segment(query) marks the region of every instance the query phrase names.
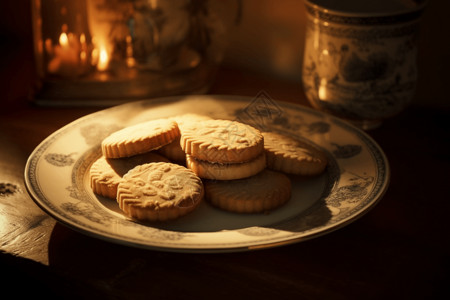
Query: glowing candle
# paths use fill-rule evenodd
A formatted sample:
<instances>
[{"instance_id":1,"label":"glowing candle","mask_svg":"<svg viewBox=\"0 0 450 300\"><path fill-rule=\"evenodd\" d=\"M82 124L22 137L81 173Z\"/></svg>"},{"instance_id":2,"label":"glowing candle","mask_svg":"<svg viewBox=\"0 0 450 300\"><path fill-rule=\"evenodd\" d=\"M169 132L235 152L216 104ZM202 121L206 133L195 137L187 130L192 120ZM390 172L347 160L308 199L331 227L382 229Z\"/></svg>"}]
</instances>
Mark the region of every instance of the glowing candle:
<instances>
[{"instance_id":1,"label":"glowing candle","mask_svg":"<svg viewBox=\"0 0 450 300\"><path fill-rule=\"evenodd\" d=\"M74 43L73 34L67 34L63 32L60 36L59 41L60 47L55 50L57 56L60 60L60 68L63 73L75 72L78 66L79 61L79 48L77 43Z\"/></svg>"},{"instance_id":2,"label":"glowing candle","mask_svg":"<svg viewBox=\"0 0 450 300\"><path fill-rule=\"evenodd\" d=\"M63 32L60 36L59 38L59 42L62 47L64 48L68 48L69 46L68 38L67 34Z\"/></svg>"},{"instance_id":3,"label":"glowing candle","mask_svg":"<svg viewBox=\"0 0 450 300\"><path fill-rule=\"evenodd\" d=\"M85 65L87 61L87 50L86 37L84 33L83 32L80 36L80 41L81 47L80 58L83 65Z\"/></svg>"},{"instance_id":4,"label":"glowing candle","mask_svg":"<svg viewBox=\"0 0 450 300\"><path fill-rule=\"evenodd\" d=\"M99 53L99 60L97 65L97 69L100 71L105 71L107 68L109 63L109 59L108 54L105 48L103 47L101 47Z\"/></svg>"},{"instance_id":5,"label":"glowing candle","mask_svg":"<svg viewBox=\"0 0 450 300\"><path fill-rule=\"evenodd\" d=\"M63 31L59 37L59 43L54 47L53 51L49 51L52 49L47 49L50 55L53 55L53 57L48 64L47 68L50 73L56 74L67 77L72 77L78 75L80 60L79 52L80 50L80 46L73 33L66 33L67 26L63 26ZM51 39L47 42L46 40L46 48L51 48Z\"/></svg>"}]
</instances>

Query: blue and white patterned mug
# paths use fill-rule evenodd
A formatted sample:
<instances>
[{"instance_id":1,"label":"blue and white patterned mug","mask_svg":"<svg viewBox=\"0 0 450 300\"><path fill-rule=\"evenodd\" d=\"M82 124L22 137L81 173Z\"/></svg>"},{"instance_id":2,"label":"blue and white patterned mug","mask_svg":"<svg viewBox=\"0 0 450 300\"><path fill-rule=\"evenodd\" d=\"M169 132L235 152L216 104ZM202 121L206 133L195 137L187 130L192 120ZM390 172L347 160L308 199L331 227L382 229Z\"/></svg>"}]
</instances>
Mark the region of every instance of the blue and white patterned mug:
<instances>
[{"instance_id":1,"label":"blue and white patterned mug","mask_svg":"<svg viewBox=\"0 0 450 300\"><path fill-rule=\"evenodd\" d=\"M307 16L306 36L302 77L306 96L313 107L348 120L365 129L376 128L386 119L396 115L407 107L413 99L418 75L416 59L417 55L417 41L420 18L426 4L426 1L400 0L369 1L347 0L305 0Z\"/></svg>"}]
</instances>

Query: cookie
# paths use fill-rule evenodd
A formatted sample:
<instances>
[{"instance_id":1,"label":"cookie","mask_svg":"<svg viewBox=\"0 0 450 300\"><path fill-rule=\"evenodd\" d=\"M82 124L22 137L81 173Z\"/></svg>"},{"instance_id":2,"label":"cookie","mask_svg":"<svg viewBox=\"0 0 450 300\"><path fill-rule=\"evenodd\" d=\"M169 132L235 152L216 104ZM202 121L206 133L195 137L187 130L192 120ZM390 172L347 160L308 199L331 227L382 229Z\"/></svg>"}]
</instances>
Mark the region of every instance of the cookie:
<instances>
[{"instance_id":1,"label":"cookie","mask_svg":"<svg viewBox=\"0 0 450 300\"><path fill-rule=\"evenodd\" d=\"M208 180L204 180L205 195L205 199L214 206L220 209L231 212L242 213L264 213L275 209L286 203L291 198L291 181L285 174L266 169L254 176L243 179L226 181Z\"/></svg>"},{"instance_id":2,"label":"cookie","mask_svg":"<svg viewBox=\"0 0 450 300\"><path fill-rule=\"evenodd\" d=\"M164 221L176 219L191 212L201 203L204 193L204 188L201 179L190 170L182 166L172 163L156 162L137 166L123 176L123 180L119 183L117 193L117 199L120 208L126 216L139 221Z\"/></svg>"},{"instance_id":3,"label":"cookie","mask_svg":"<svg viewBox=\"0 0 450 300\"><path fill-rule=\"evenodd\" d=\"M153 162L169 162L168 159L156 153L149 152L147 153L127 158L109 159L103 156L99 158L91 165L89 174L90 178L90 186L95 194L107 197L112 199L116 199L118 185L122 180L123 175L138 165Z\"/></svg>"},{"instance_id":4,"label":"cookie","mask_svg":"<svg viewBox=\"0 0 450 300\"><path fill-rule=\"evenodd\" d=\"M317 175L323 172L327 165L328 161L326 155L322 151L307 143L275 132L263 132L264 140L264 145L267 161L267 168L278 171L290 174L303 175L308 176Z\"/></svg>"},{"instance_id":5,"label":"cookie","mask_svg":"<svg viewBox=\"0 0 450 300\"><path fill-rule=\"evenodd\" d=\"M260 172L265 169L266 165L266 161L264 152L255 158L249 161L241 163L229 163L225 164L219 163L213 163L205 161L198 160L189 155L186 155L186 166L193 171L201 178L207 179L226 180L240 179L252 176Z\"/></svg>"},{"instance_id":6,"label":"cookie","mask_svg":"<svg viewBox=\"0 0 450 300\"><path fill-rule=\"evenodd\" d=\"M237 163L249 161L261 154L264 150L264 144L263 137L260 131L253 127L236 121L215 119L195 123L195 124L183 128L180 141L181 146L184 152L197 159L211 162L224 163Z\"/></svg>"},{"instance_id":7,"label":"cookie","mask_svg":"<svg viewBox=\"0 0 450 300\"><path fill-rule=\"evenodd\" d=\"M103 155L107 158L118 158L127 157L151 151L159 148L170 143L176 138L180 136L179 128L175 121L168 119L158 119L156 120L148 121L124 128L111 134L102 141L101 145Z\"/></svg>"},{"instance_id":8,"label":"cookie","mask_svg":"<svg viewBox=\"0 0 450 300\"><path fill-rule=\"evenodd\" d=\"M202 121L211 120L212 120L212 118L208 116L196 114L194 113L187 113L185 114L177 115L171 118L172 120L176 121L179 127L181 133L183 130L183 128L189 127L189 126L194 123L199 122L200 126Z\"/></svg>"},{"instance_id":9,"label":"cookie","mask_svg":"<svg viewBox=\"0 0 450 300\"><path fill-rule=\"evenodd\" d=\"M172 161L181 164L185 164L186 160L186 155L184 151L182 149L180 143L180 137L179 137L175 139L175 140L159 149L158 150L159 153L168 158Z\"/></svg>"},{"instance_id":10,"label":"cookie","mask_svg":"<svg viewBox=\"0 0 450 300\"><path fill-rule=\"evenodd\" d=\"M173 161L181 164L185 164L186 160L186 154L182 149L180 143L180 138L178 137L172 142L162 147L158 150L161 154ZM173 120L177 122L180 132L183 132L183 128L184 128L196 122L201 122L206 120L210 120L211 118L207 116L190 113L179 115L171 118Z\"/></svg>"}]
</instances>

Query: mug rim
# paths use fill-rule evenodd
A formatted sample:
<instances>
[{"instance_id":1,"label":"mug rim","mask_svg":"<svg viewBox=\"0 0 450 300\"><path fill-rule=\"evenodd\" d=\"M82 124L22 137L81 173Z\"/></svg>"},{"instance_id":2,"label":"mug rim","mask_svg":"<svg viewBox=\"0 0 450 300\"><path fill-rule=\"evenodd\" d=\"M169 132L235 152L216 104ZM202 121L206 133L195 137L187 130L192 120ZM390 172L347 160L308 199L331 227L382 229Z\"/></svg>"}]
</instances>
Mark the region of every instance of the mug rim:
<instances>
[{"instance_id":1,"label":"mug rim","mask_svg":"<svg viewBox=\"0 0 450 300\"><path fill-rule=\"evenodd\" d=\"M422 14L429 0L423 0L414 7L401 10L394 10L387 12L359 12L339 10L325 7L318 4L313 0L304 0L307 13L322 20L334 23L338 23L360 25L373 25L403 23L418 19Z\"/></svg>"}]
</instances>

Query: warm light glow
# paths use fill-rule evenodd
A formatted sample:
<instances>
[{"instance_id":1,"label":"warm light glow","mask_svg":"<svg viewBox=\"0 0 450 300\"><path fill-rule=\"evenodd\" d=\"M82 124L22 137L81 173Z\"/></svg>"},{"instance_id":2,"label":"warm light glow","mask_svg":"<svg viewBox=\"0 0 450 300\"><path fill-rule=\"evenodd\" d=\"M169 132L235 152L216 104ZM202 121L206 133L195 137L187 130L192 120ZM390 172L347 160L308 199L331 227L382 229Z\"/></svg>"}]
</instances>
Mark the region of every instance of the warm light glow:
<instances>
[{"instance_id":1,"label":"warm light glow","mask_svg":"<svg viewBox=\"0 0 450 300\"><path fill-rule=\"evenodd\" d=\"M64 47L67 47L69 44L68 38L67 34L63 32L60 36L59 41L60 45Z\"/></svg>"},{"instance_id":2,"label":"warm light glow","mask_svg":"<svg viewBox=\"0 0 450 300\"><path fill-rule=\"evenodd\" d=\"M108 55L105 49L101 49L100 52L100 62L98 63L103 64L104 64L108 62Z\"/></svg>"},{"instance_id":3,"label":"warm light glow","mask_svg":"<svg viewBox=\"0 0 450 300\"><path fill-rule=\"evenodd\" d=\"M150 1L150 6L152 10L155 10L158 6L158 0L150 0L149 3Z\"/></svg>"},{"instance_id":4,"label":"warm light glow","mask_svg":"<svg viewBox=\"0 0 450 300\"><path fill-rule=\"evenodd\" d=\"M320 28L319 21L318 19L314 19L314 25L315 29L313 30L314 34L313 38L312 36L313 42L313 47L315 50L318 49L319 45L319 40L320 40L319 36L321 32Z\"/></svg>"},{"instance_id":5,"label":"warm light glow","mask_svg":"<svg viewBox=\"0 0 450 300\"><path fill-rule=\"evenodd\" d=\"M87 50L86 37L84 33L82 33L79 38L81 46L80 57L82 63L85 64L87 61Z\"/></svg>"},{"instance_id":6,"label":"warm light glow","mask_svg":"<svg viewBox=\"0 0 450 300\"><path fill-rule=\"evenodd\" d=\"M127 57L129 57L133 56L132 38L132 37L128 35L126 38L126 46L127 44L126 51Z\"/></svg>"},{"instance_id":7,"label":"warm light glow","mask_svg":"<svg viewBox=\"0 0 450 300\"><path fill-rule=\"evenodd\" d=\"M318 95L320 100L326 100L327 98L327 80L324 78L322 78L320 83L318 91Z\"/></svg>"},{"instance_id":8,"label":"warm light glow","mask_svg":"<svg viewBox=\"0 0 450 300\"><path fill-rule=\"evenodd\" d=\"M47 38L44 43L45 45L45 49L48 54L49 54L53 53L53 49L52 40L49 38Z\"/></svg>"},{"instance_id":9,"label":"warm light glow","mask_svg":"<svg viewBox=\"0 0 450 300\"><path fill-rule=\"evenodd\" d=\"M126 53L127 57L126 60L127 66L131 68L135 66L136 64L136 62L133 56L133 50L132 41L132 37L128 35L126 38L126 45L127 43L126 49Z\"/></svg>"},{"instance_id":10,"label":"warm light glow","mask_svg":"<svg viewBox=\"0 0 450 300\"><path fill-rule=\"evenodd\" d=\"M80 54L80 58L83 63L87 60L87 55L85 51L81 51Z\"/></svg>"},{"instance_id":11,"label":"warm light glow","mask_svg":"<svg viewBox=\"0 0 450 300\"><path fill-rule=\"evenodd\" d=\"M63 32L67 32L68 30L68 25L67 24L63 24L61 28L62 33Z\"/></svg>"},{"instance_id":12,"label":"warm light glow","mask_svg":"<svg viewBox=\"0 0 450 300\"><path fill-rule=\"evenodd\" d=\"M61 76L70 77L75 76L77 73L78 75L80 58L79 53L79 44L77 43L73 33L68 33L64 32L59 35L59 45L55 45L52 52L53 58L49 62L47 68L48 72L53 74L57 74ZM51 40L46 47L51 47Z\"/></svg>"},{"instance_id":13,"label":"warm light glow","mask_svg":"<svg viewBox=\"0 0 450 300\"><path fill-rule=\"evenodd\" d=\"M100 71L102 71L106 70L108 66L109 60L108 54L105 48L100 48L99 56L99 60L97 65L97 69Z\"/></svg>"}]
</instances>

